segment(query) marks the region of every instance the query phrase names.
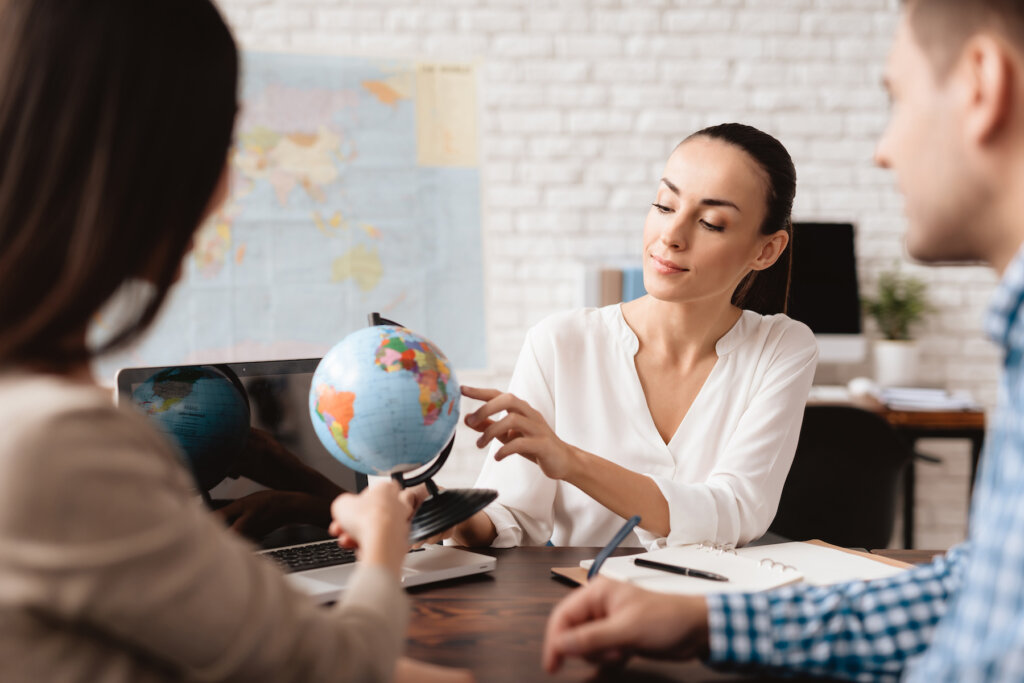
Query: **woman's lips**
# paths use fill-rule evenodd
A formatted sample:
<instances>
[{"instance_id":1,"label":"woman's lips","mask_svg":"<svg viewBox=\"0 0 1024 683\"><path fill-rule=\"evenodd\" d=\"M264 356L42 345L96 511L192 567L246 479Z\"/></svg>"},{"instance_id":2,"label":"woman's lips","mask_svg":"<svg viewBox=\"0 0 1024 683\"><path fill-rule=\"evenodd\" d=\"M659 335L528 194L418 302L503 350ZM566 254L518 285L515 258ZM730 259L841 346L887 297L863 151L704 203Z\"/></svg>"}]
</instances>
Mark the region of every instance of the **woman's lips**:
<instances>
[{"instance_id":1,"label":"woman's lips","mask_svg":"<svg viewBox=\"0 0 1024 683\"><path fill-rule=\"evenodd\" d=\"M656 272L663 274L675 274L689 271L689 269L684 267L678 266L670 261L658 257L652 254L651 257Z\"/></svg>"}]
</instances>

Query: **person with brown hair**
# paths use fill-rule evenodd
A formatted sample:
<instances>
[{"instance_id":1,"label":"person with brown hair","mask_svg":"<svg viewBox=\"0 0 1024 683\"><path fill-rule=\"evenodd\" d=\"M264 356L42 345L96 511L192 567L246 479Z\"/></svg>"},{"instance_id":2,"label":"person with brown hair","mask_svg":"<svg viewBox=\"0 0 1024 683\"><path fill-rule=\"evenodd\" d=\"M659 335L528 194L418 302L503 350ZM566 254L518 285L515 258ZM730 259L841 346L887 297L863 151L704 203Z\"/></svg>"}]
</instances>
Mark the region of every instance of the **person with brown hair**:
<instances>
[{"instance_id":1,"label":"person with brown hair","mask_svg":"<svg viewBox=\"0 0 1024 683\"><path fill-rule=\"evenodd\" d=\"M87 367L92 356L132 340L154 320L201 222L224 199L236 104L238 54L231 33L209 0L0 0L0 677L5 681L305 681L466 680L467 674L401 660L409 609L398 576L407 549L411 503L392 482L334 499L332 531L358 551L362 566L337 606L326 610L290 587L280 569L231 532L202 506L175 449L140 416L113 407L110 394L95 384ZM102 305L134 278L151 283L134 319L98 349L87 343L88 325Z\"/></svg>"},{"instance_id":2,"label":"person with brown hair","mask_svg":"<svg viewBox=\"0 0 1024 683\"><path fill-rule=\"evenodd\" d=\"M1024 400L1024 4L1016 0L910 0L905 3L884 78L893 105L889 125L876 150L876 164L895 171L908 216L906 247L909 255L925 263L986 262L1001 276L987 319L987 333L1005 352L999 403L975 491L967 541L927 564L886 579L827 587L799 585L765 593L712 595L705 597L654 594L602 579L570 596L552 612L546 633L544 667L556 671L565 657L580 656L599 661L620 661L632 653L680 659L700 656L721 667L762 668L866 680L905 678L914 681L1024 680Z\"/></svg>"},{"instance_id":3,"label":"person with brown hair","mask_svg":"<svg viewBox=\"0 0 1024 683\"><path fill-rule=\"evenodd\" d=\"M453 529L455 541L468 545L602 546L624 518L639 514L643 519L624 544L633 546L703 542L743 545L763 535L774 517L795 450L805 404L817 362L817 344L809 328L785 315L790 274L791 211L796 191L796 170L784 145L770 134L740 123L725 123L696 131L677 146L667 160L642 229L642 262L646 295L625 303L552 315L529 331L507 392L463 386L463 395L485 402L465 418L468 425L481 433L477 447L492 446L476 485L499 490L498 501Z\"/></svg>"}]
</instances>

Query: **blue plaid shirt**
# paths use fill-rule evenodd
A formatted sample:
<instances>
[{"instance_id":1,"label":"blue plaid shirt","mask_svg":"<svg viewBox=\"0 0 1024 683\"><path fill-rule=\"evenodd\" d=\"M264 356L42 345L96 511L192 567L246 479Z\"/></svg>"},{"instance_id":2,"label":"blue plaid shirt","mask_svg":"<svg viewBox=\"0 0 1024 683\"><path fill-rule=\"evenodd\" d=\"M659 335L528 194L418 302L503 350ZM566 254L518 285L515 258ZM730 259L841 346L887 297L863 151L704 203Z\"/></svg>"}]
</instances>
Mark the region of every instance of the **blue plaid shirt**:
<instances>
[{"instance_id":1,"label":"blue plaid shirt","mask_svg":"<svg viewBox=\"0 0 1024 683\"><path fill-rule=\"evenodd\" d=\"M1024 680L1024 376L1024 249L1008 267L994 296L987 323L987 333L1005 349L1004 372L994 424L988 435L980 475L973 500L968 540L932 562L887 579L825 587L799 585L766 593L708 596L711 662L728 667L756 667L865 680L894 680L902 676L915 681Z\"/></svg>"}]
</instances>

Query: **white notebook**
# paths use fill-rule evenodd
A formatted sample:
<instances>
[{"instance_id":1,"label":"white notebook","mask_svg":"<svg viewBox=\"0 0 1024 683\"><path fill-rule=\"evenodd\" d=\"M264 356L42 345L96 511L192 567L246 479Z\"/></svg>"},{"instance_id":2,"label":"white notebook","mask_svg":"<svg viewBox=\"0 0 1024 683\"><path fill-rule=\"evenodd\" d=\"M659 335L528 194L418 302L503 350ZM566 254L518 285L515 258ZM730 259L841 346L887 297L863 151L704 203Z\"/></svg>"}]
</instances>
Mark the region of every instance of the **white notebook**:
<instances>
[{"instance_id":1,"label":"white notebook","mask_svg":"<svg viewBox=\"0 0 1024 683\"><path fill-rule=\"evenodd\" d=\"M732 550L704 544L672 547L636 555L609 558L600 569L600 575L628 582L648 590L681 594L697 594L762 591L800 582L823 585L854 580L870 580L893 575L905 570L909 565L884 558L841 548L818 541L785 543ZM728 581L715 581L669 573L661 570L638 566L633 561L639 557L671 565L711 572L727 577ZM585 560L580 567L589 567L592 561Z\"/></svg>"}]
</instances>

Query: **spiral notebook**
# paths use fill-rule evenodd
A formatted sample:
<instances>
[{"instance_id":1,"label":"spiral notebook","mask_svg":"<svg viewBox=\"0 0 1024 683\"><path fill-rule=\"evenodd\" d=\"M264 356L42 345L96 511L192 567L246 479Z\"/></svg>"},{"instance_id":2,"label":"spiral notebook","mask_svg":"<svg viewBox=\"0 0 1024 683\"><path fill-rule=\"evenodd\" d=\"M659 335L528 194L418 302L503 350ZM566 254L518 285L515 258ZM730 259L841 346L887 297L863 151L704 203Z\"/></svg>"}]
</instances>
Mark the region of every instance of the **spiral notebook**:
<instances>
[{"instance_id":1,"label":"spiral notebook","mask_svg":"<svg viewBox=\"0 0 1024 683\"><path fill-rule=\"evenodd\" d=\"M856 580L869 580L887 577L903 571L911 565L882 557L838 547L819 541L783 543L738 549L731 549L709 544L697 544L666 548L642 554L609 558L600 569L600 575L628 582L651 591L682 594L697 594L763 591L801 582L817 585L826 585ZM719 574L728 578L726 582L684 576L635 565L634 560L639 557L672 565ZM561 576L579 581L577 572L556 572ZM578 571L588 568L592 561L585 560Z\"/></svg>"}]
</instances>

